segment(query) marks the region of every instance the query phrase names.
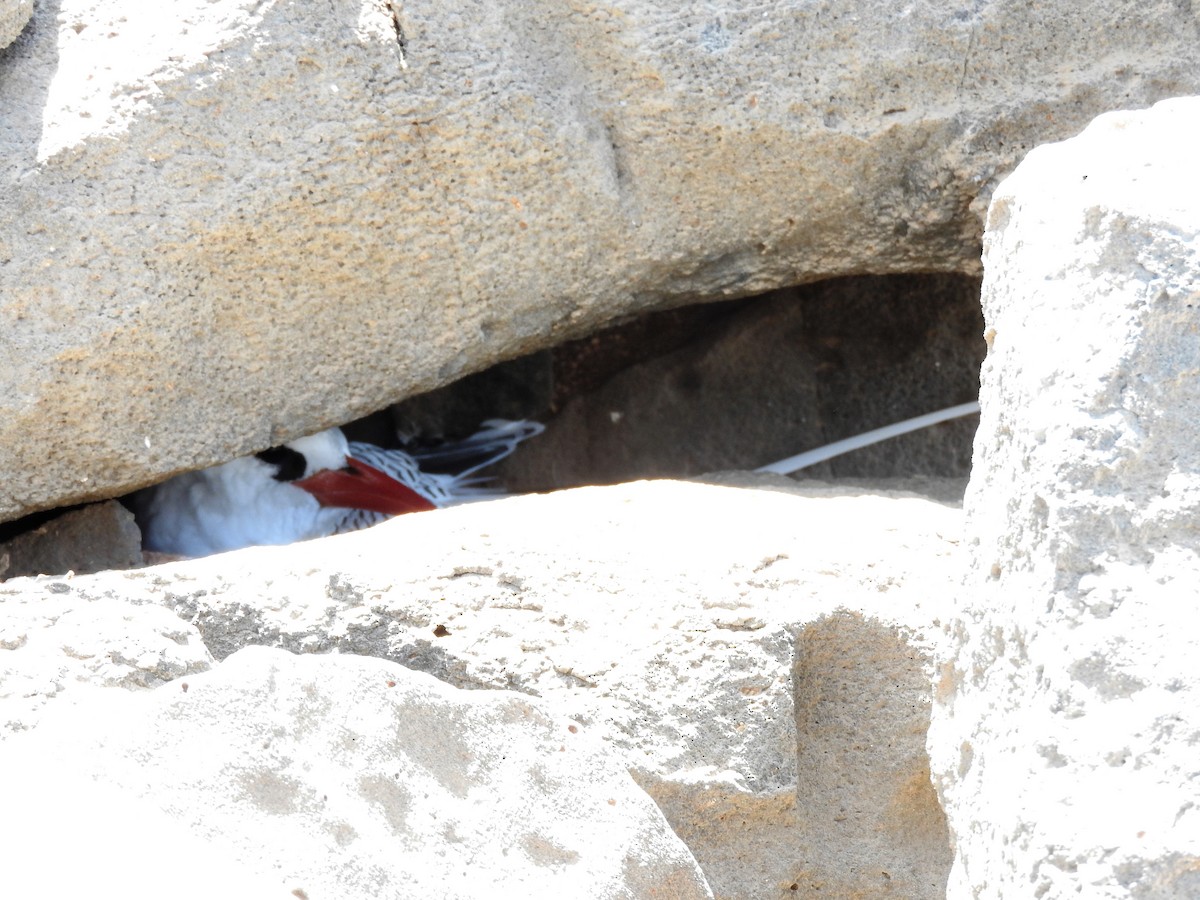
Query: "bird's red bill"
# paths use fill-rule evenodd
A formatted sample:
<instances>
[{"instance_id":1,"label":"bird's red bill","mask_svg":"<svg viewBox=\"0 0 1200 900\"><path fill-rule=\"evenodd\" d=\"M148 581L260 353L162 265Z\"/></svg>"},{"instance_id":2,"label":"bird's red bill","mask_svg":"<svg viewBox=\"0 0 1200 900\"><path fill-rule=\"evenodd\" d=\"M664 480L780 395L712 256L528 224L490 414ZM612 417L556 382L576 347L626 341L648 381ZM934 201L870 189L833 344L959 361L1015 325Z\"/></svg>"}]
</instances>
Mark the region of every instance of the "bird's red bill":
<instances>
[{"instance_id":1,"label":"bird's red bill","mask_svg":"<svg viewBox=\"0 0 1200 900\"><path fill-rule=\"evenodd\" d=\"M352 457L347 457L347 467L336 470L326 470L292 483L310 493L321 506L363 510L391 515L436 509L435 505L429 500L377 468Z\"/></svg>"}]
</instances>

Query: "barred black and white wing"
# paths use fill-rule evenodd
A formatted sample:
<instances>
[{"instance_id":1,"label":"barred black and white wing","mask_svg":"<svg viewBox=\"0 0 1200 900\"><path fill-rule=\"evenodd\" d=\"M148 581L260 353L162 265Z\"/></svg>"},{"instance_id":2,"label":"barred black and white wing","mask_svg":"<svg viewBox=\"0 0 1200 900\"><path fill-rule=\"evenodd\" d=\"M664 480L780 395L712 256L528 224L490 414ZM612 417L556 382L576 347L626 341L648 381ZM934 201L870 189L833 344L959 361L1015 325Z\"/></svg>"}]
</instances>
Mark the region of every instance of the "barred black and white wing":
<instances>
[{"instance_id":1,"label":"barred black and white wing","mask_svg":"<svg viewBox=\"0 0 1200 900\"><path fill-rule=\"evenodd\" d=\"M439 507L502 496L503 490L489 484L489 478L475 476L478 472L510 455L521 442L541 433L545 427L535 421L486 420L479 431L462 440L406 450L382 448L371 444L352 442L349 447L349 455L379 469L423 496ZM387 515L361 510L347 510L337 529L337 534L357 530L383 521ZM454 474L430 471L430 467L457 470Z\"/></svg>"}]
</instances>

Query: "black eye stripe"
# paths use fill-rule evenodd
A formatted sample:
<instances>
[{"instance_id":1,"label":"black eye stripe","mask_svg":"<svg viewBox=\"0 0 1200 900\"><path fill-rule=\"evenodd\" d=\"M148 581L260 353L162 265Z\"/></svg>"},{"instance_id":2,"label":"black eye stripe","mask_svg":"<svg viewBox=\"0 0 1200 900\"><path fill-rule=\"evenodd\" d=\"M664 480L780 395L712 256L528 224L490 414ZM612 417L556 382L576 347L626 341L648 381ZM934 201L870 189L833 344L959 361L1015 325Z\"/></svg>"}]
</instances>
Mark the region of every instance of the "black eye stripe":
<instances>
[{"instance_id":1,"label":"black eye stripe","mask_svg":"<svg viewBox=\"0 0 1200 900\"><path fill-rule=\"evenodd\" d=\"M277 468L274 479L281 482L295 481L303 476L307 465L305 457L298 451L286 446L272 447L255 455L257 458Z\"/></svg>"}]
</instances>

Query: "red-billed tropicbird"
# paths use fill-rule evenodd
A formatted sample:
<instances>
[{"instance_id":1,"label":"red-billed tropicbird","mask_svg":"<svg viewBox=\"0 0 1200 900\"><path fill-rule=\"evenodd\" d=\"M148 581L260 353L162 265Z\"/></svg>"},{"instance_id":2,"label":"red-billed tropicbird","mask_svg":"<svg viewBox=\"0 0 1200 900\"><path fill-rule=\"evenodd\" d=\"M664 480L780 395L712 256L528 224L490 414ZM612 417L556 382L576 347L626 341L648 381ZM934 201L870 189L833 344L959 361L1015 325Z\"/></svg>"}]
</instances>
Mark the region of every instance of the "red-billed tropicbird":
<instances>
[{"instance_id":1,"label":"red-billed tropicbird","mask_svg":"<svg viewBox=\"0 0 1200 900\"><path fill-rule=\"evenodd\" d=\"M185 473L133 495L131 501L147 550L195 557L254 545L281 544L353 530L398 514L436 508L497 493L472 476L479 470L510 454L519 442L544 430L538 423L488 420L480 431L465 440L414 451L391 450L364 443L349 443L340 429L334 428L205 470ZM450 465L473 459L474 464L454 475L423 471L421 464Z\"/></svg>"}]
</instances>

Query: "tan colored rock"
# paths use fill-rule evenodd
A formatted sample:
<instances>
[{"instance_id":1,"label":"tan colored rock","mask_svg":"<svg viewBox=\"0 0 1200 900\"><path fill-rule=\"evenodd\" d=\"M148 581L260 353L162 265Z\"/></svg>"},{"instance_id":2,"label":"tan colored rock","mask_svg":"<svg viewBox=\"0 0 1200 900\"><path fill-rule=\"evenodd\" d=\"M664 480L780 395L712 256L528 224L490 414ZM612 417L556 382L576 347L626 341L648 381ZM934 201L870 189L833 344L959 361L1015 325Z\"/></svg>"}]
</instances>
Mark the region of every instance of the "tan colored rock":
<instances>
[{"instance_id":1,"label":"tan colored rock","mask_svg":"<svg viewBox=\"0 0 1200 900\"><path fill-rule=\"evenodd\" d=\"M1144 111L1106 114L1071 141L1037 148L998 189L989 212L983 297L991 350L982 372L982 414L966 507L968 566L953 630L958 655L943 675L929 747L957 848L949 895L954 898L1083 897L1122 900L1200 896L1200 787L1196 765L1200 731L1200 633L1195 595L1200 576L1200 445L1195 437L1200 408L1200 198L1193 145L1200 130L1200 98L1180 98Z\"/></svg>"},{"instance_id":2,"label":"tan colored rock","mask_svg":"<svg viewBox=\"0 0 1200 900\"><path fill-rule=\"evenodd\" d=\"M295 546L256 549L137 571L73 579L73 595L166 607L194 625L218 660L256 643L303 653L350 653L380 657L428 672L456 687L515 690L602 737L687 843L717 897L749 899L820 888L830 897L888 889L905 898L941 898L950 863L948 834L929 781L924 743L933 675L945 659L942 629L958 574L960 510L905 493L881 494L746 475L724 475L724 485L655 481L516 498L403 517L365 532ZM44 583L15 580L4 587L36 597L47 589Z\"/></svg>"},{"instance_id":3,"label":"tan colored rock","mask_svg":"<svg viewBox=\"0 0 1200 900\"><path fill-rule=\"evenodd\" d=\"M128 834L118 846L99 836L109 853L81 878L78 865L54 864L62 854L63 820L90 822L92 830L143 818L150 827L151 857L164 852L182 863L169 880L187 883L193 867L206 888L247 875L257 895L239 885L234 896L449 898L500 897L697 898L712 897L693 859L652 803L590 729L548 712L546 704L511 693L459 690L382 660L340 656L299 656L250 647L209 672L149 693L97 696L68 715L63 707L34 733L11 740L0 754L0 781L5 799L6 890L14 896L64 897L90 882L105 896L152 896L122 883L147 881L140 869L149 848ZM68 825L67 835L91 846L95 838ZM73 787L83 780L82 798L62 791L63 781Z\"/></svg>"},{"instance_id":4,"label":"tan colored rock","mask_svg":"<svg viewBox=\"0 0 1200 900\"><path fill-rule=\"evenodd\" d=\"M944 897L945 877L953 858L943 814L930 781L928 756L913 738L928 732L930 714L930 670L939 658L904 628L878 618L843 611L817 621L799 633L796 652L798 778L797 805L802 836L798 858L809 862L798 879L801 897L834 891L834 896Z\"/></svg>"},{"instance_id":5,"label":"tan colored rock","mask_svg":"<svg viewBox=\"0 0 1200 900\"><path fill-rule=\"evenodd\" d=\"M1099 111L1200 89L1200 50L1191 13L1179 4L1073 3L893 6L851 0L793 5L619 2L602 6L427 4L181 2L146 6L127 0L87 0L66 6L38 4L28 38L0 62L7 111L0 152L0 473L0 516L118 493L179 470L211 464L349 419L503 358L585 333L618 316L704 298L743 296L786 285L860 272L978 271L979 212L993 182L1028 146L1071 133Z\"/></svg>"}]
</instances>

